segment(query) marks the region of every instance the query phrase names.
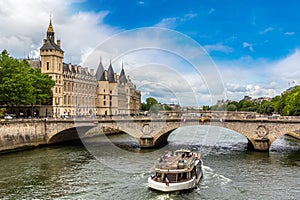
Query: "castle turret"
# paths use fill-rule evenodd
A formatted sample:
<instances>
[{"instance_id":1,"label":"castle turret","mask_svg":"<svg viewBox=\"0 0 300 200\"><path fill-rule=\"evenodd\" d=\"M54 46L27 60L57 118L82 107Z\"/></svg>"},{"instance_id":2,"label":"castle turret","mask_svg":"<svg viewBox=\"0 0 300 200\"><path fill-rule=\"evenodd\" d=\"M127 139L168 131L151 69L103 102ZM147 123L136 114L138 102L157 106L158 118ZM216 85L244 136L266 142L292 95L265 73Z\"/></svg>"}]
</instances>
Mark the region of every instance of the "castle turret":
<instances>
[{"instance_id":1,"label":"castle turret","mask_svg":"<svg viewBox=\"0 0 300 200\"><path fill-rule=\"evenodd\" d=\"M111 82L117 82L115 80L115 76L114 71L112 67L112 66L111 62L108 68L108 81Z\"/></svg>"},{"instance_id":2,"label":"castle turret","mask_svg":"<svg viewBox=\"0 0 300 200\"><path fill-rule=\"evenodd\" d=\"M46 39L43 40L43 45L40 49L41 63L41 72L47 74L52 77L52 78L55 82L55 85L53 89L52 110L53 110L52 115L57 116L61 115L63 113L62 109L63 85L63 65L64 51L60 48L61 43L59 39L56 44L55 39L55 33L52 25L52 21L50 18L50 22L46 33Z\"/></svg>"},{"instance_id":3,"label":"castle turret","mask_svg":"<svg viewBox=\"0 0 300 200\"><path fill-rule=\"evenodd\" d=\"M127 82L127 80L123 66L123 62L122 64L122 68L120 73L119 80L121 84L126 84Z\"/></svg>"},{"instance_id":4,"label":"castle turret","mask_svg":"<svg viewBox=\"0 0 300 200\"><path fill-rule=\"evenodd\" d=\"M103 66L101 58L100 57L100 61L96 72L96 76L95 74L97 80L100 81L105 81L105 75L104 71L105 71Z\"/></svg>"}]
</instances>

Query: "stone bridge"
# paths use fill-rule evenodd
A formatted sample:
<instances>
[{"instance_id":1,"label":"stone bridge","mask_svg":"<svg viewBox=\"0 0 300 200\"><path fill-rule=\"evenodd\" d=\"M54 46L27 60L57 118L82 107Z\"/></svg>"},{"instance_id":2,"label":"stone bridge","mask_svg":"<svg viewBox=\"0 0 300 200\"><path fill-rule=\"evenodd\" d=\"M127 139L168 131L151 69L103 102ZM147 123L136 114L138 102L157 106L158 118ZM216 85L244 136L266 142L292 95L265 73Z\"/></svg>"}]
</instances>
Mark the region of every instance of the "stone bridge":
<instances>
[{"instance_id":1,"label":"stone bridge","mask_svg":"<svg viewBox=\"0 0 300 200\"><path fill-rule=\"evenodd\" d=\"M68 141L91 136L91 131L98 132L109 132L114 131L127 133L136 139L142 148L148 148L165 145L168 137L172 131L180 127L199 125L206 125L223 127L237 132L244 136L248 139L248 147L257 150L267 151L275 140L285 134L289 134L294 131L300 130L300 120L298 119L236 119L228 119L208 118L201 120L197 117L187 118L180 117L166 118L130 118L108 119L86 120L80 119L76 120L72 119L30 120L12 121L0 121L0 151L12 148L16 148L26 146L36 146L42 144L50 144ZM292 136L300 138L300 134L294 132Z\"/></svg>"},{"instance_id":2,"label":"stone bridge","mask_svg":"<svg viewBox=\"0 0 300 200\"><path fill-rule=\"evenodd\" d=\"M263 151L267 151L275 140L283 135L287 134L300 139L300 134L293 132L300 129L300 120L282 120L260 119L205 119L203 122L197 118L184 119L180 118L175 118L171 119L144 119L122 120L114 121L107 123L100 122L99 120L98 127L109 127L127 133L136 139L139 143L141 147L153 147L167 144L167 139L171 132L180 127L188 126L203 125L217 126L229 129L237 132L246 137L248 141L248 148Z\"/></svg>"}]
</instances>

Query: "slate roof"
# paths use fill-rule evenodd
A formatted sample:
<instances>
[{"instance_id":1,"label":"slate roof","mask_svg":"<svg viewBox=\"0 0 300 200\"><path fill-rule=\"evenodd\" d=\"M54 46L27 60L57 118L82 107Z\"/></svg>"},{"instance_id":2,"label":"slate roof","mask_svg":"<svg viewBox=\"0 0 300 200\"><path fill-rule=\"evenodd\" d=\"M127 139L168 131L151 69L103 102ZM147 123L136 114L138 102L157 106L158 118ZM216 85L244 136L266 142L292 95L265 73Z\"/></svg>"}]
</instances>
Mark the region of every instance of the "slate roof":
<instances>
[{"instance_id":1,"label":"slate roof","mask_svg":"<svg viewBox=\"0 0 300 200\"><path fill-rule=\"evenodd\" d=\"M97 80L100 81L105 81L105 76L104 71L105 71L101 61L101 60L100 58L100 62L97 69L96 74L97 75L95 75Z\"/></svg>"},{"instance_id":2,"label":"slate roof","mask_svg":"<svg viewBox=\"0 0 300 200\"><path fill-rule=\"evenodd\" d=\"M127 79L125 74L123 66L122 65L122 69L120 73L119 79L120 83L126 84L127 83Z\"/></svg>"},{"instance_id":3,"label":"slate roof","mask_svg":"<svg viewBox=\"0 0 300 200\"><path fill-rule=\"evenodd\" d=\"M108 68L108 81L111 82L116 82L114 77L114 73L111 63L110 64Z\"/></svg>"},{"instance_id":4,"label":"slate roof","mask_svg":"<svg viewBox=\"0 0 300 200\"><path fill-rule=\"evenodd\" d=\"M47 37L44 41L44 43L42 47L41 46L41 50L57 50L63 52L63 50L55 43L54 36L55 35L51 20L50 18L50 22L47 30Z\"/></svg>"}]
</instances>

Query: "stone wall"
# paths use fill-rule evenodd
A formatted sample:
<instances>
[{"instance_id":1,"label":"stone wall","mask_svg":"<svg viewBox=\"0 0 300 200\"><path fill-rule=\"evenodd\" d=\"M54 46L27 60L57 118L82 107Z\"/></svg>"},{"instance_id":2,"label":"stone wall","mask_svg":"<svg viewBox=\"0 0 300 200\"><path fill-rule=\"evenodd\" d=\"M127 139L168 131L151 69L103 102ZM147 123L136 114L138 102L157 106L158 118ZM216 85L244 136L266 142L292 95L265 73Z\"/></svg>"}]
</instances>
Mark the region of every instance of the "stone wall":
<instances>
[{"instance_id":1,"label":"stone wall","mask_svg":"<svg viewBox=\"0 0 300 200\"><path fill-rule=\"evenodd\" d=\"M5 151L17 149L22 148L34 147L35 146L42 145L46 144L46 135L45 131L44 124L39 121L30 120L22 121L7 121L3 120L1 121L0 122L0 151Z\"/></svg>"}]
</instances>

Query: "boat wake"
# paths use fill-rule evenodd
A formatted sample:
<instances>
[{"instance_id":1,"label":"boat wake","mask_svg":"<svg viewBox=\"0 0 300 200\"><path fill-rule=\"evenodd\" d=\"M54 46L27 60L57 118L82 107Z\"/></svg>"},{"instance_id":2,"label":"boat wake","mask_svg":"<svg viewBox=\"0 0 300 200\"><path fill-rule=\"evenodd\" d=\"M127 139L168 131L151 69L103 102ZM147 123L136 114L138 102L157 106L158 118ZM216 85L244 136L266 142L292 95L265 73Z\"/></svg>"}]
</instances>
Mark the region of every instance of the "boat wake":
<instances>
[{"instance_id":1,"label":"boat wake","mask_svg":"<svg viewBox=\"0 0 300 200\"><path fill-rule=\"evenodd\" d=\"M203 178L201 182L200 180L200 187L203 188L208 188L211 182L217 182L221 184L219 185L225 185L232 181L231 179L226 177L223 175L215 173L215 171L211 168L208 166L203 165Z\"/></svg>"}]
</instances>

